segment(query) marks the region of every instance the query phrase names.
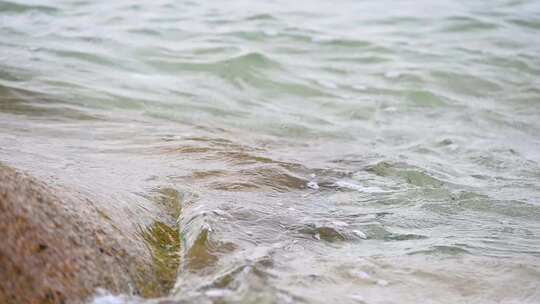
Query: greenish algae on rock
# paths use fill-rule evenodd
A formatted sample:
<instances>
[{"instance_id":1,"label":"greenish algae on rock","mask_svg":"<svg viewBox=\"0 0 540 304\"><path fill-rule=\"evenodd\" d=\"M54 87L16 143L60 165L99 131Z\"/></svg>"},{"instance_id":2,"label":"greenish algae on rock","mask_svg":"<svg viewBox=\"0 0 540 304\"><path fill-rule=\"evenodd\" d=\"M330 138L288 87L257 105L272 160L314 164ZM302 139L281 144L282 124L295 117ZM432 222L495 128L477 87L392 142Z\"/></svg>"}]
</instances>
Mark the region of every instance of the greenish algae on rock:
<instances>
[{"instance_id":1,"label":"greenish algae on rock","mask_svg":"<svg viewBox=\"0 0 540 304\"><path fill-rule=\"evenodd\" d=\"M168 225L162 222L156 222L143 233L146 242L151 251L153 260L153 267L155 275L159 280L153 284L149 284L144 287L143 294L150 296L158 296L167 292L173 288L175 283L180 261L180 241L178 229L176 227Z\"/></svg>"}]
</instances>

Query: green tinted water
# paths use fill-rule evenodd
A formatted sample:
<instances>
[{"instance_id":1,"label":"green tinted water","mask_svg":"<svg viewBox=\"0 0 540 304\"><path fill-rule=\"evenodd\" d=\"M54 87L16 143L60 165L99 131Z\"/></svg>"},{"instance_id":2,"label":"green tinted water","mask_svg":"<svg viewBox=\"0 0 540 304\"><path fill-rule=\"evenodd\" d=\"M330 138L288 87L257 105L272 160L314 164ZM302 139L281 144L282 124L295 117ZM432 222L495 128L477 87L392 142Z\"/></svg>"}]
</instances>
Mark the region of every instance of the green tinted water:
<instances>
[{"instance_id":1,"label":"green tinted water","mask_svg":"<svg viewBox=\"0 0 540 304\"><path fill-rule=\"evenodd\" d=\"M165 299L141 300L134 296L100 297L96 303L223 303L535 303L540 301L540 50L540 4L534 1L358 1L176 2L168 0L136 3L129 1L0 1L0 161L25 169L46 180L77 187L93 196L111 201L111 209L123 210L131 220L163 203L170 212L160 223L147 223L147 237L166 285L174 286Z\"/></svg>"}]
</instances>

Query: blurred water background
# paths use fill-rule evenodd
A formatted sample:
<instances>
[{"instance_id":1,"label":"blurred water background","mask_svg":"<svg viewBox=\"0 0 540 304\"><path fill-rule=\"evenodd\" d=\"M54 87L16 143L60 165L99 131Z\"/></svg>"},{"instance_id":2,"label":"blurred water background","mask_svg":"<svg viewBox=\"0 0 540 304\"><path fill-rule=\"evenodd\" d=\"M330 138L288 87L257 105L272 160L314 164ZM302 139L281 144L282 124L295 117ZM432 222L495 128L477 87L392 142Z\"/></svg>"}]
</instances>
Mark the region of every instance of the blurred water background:
<instances>
[{"instance_id":1,"label":"blurred water background","mask_svg":"<svg viewBox=\"0 0 540 304\"><path fill-rule=\"evenodd\" d=\"M141 224L152 234L176 236L180 241L163 254L174 271L169 297L147 301L131 295L96 298L101 303L534 303L540 302L540 2L515 0L479 1L450 0L436 1L279 1L0 1L0 6L0 161L28 171L50 183L73 186L91 196L112 202L107 214L135 218L160 204L175 205L175 220Z\"/></svg>"}]
</instances>

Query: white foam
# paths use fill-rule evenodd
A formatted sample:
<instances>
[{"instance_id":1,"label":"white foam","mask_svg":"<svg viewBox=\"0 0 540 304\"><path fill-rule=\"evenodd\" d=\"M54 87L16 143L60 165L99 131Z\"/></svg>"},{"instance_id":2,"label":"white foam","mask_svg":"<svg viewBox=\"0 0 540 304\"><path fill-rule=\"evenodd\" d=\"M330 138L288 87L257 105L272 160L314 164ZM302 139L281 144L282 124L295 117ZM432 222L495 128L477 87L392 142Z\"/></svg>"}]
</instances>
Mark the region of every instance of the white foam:
<instances>
[{"instance_id":1,"label":"white foam","mask_svg":"<svg viewBox=\"0 0 540 304\"><path fill-rule=\"evenodd\" d=\"M349 298L356 301L360 302L364 302L365 300L365 299L362 295L358 294L353 294L349 295Z\"/></svg>"},{"instance_id":2,"label":"white foam","mask_svg":"<svg viewBox=\"0 0 540 304\"><path fill-rule=\"evenodd\" d=\"M332 224L334 224L336 226L341 227L345 227L349 225L347 222L341 221L333 221Z\"/></svg>"},{"instance_id":3,"label":"white foam","mask_svg":"<svg viewBox=\"0 0 540 304\"><path fill-rule=\"evenodd\" d=\"M387 107L383 109L383 111L388 112L396 112L397 110L397 108L395 107L389 106L391 107Z\"/></svg>"},{"instance_id":4,"label":"white foam","mask_svg":"<svg viewBox=\"0 0 540 304\"><path fill-rule=\"evenodd\" d=\"M223 289L210 289L205 292L205 295L211 298L218 298L223 297L230 293L230 291Z\"/></svg>"},{"instance_id":5,"label":"white foam","mask_svg":"<svg viewBox=\"0 0 540 304\"><path fill-rule=\"evenodd\" d=\"M92 304L128 304L128 302L123 297L111 295L103 295L105 296L100 296L95 298L91 303Z\"/></svg>"},{"instance_id":6,"label":"white foam","mask_svg":"<svg viewBox=\"0 0 540 304\"><path fill-rule=\"evenodd\" d=\"M339 187L346 188L353 190L360 191L358 192L373 193L384 193L389 192L378 187L370 186L371 187L366 187L361 185L346 181L338 181L334 184Z\"/></svg>"},{"instance_id":7,"label":"white foam","mask_svg":"<svg viewBox=\"0 0 540 304\"><path fill-rule=\"evenodd\" d=\"M368 280L370 279L370 275L367 273L363 271L359 271L357 272L353 272L352 275L361 279Z\"/></svg>"},{"instance_id":8,"label":"white foam","mask_svg":"<svg viewBox=\"0 0 540 304\"><path fill-rule=\"evenodd\" d=\"M359 230L353 230L354 235L355 234L359 237L363 239L367 239L367 235L363 232Z\"/></svg>"},{"instance_id":9,"label":"white foam","mask_svg":"<svg viewBox=\"0 0 540 304\"><path fill-rule=\"evenodd\" d=\"M308 187L315 190L319 189L319 185L314 181L311 181L307 183L307 187Z\"/></svg>"}]
</instances>

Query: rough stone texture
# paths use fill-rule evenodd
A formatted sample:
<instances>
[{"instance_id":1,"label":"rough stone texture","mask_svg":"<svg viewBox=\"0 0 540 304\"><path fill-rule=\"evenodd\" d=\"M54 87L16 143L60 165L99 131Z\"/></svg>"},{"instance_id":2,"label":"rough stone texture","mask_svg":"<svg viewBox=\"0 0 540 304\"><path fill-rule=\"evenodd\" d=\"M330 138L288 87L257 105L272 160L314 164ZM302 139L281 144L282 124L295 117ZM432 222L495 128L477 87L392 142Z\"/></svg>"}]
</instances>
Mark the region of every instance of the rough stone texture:
<instances>
[{"instance_id":1,"label":"rough stone texture","mask_svg":"<svg viewBox=\"0 0 540 304\"><path fill-rule=\"evenodd\" d=\"M0 164L0 303L10 304L33 303L82 303L96 292L96 288L104 288L114 293L118 292L146 296L157 296L162 292L152 262L152 253L135 240L124 236L133 234L121 230L114 222L122 219L111 219L98 211L91 203L64 189L50 187L25 174Z\"/></svg>"}]
</instances>

